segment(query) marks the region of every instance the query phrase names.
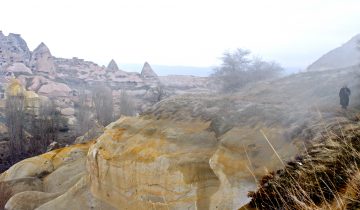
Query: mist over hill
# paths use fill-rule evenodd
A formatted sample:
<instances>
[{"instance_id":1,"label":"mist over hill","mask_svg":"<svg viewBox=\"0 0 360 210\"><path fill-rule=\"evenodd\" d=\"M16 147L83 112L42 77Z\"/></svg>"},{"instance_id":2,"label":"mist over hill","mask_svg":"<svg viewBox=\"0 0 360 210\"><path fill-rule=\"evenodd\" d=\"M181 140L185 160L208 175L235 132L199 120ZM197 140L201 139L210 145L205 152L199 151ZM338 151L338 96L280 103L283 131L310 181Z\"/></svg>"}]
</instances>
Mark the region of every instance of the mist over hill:
<instances>
[{"instance_id":1,"label":"mist over hill","mask_svg":"<svg viewBox=\"0 0 360 210\"><path fill-rule=\"evenodd\" d=\"M358 34L345 43L341 46L334 49L325 54L313 63L306 69L309 71L319 71L333 69L345 68L353 66L359 65L360 57L360 34Z\"/></svg>"}]
</instances>

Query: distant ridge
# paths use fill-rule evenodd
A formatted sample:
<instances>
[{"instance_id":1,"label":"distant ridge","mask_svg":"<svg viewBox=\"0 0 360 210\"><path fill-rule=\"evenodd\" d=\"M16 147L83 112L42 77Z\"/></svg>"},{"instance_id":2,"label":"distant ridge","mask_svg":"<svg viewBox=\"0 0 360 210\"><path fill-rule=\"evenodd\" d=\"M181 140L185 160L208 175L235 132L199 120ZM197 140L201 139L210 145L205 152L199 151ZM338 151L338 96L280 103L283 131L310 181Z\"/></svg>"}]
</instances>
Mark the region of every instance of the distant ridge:
<instances>
[{"instance_id":1,"label":"distant ridge","mask_svg":"<svg viewBox=\"0 0 360 210\"><path fill-rule=\"evenodd\" d=\"M341 46L332 50L321 57L313 63L306 69L309 71L320 71L334 69L345 68L353 66L360 64L360 50L359 48L360 34L359 34L355 36L350 40Z\"/></svg>"}]
</instances>

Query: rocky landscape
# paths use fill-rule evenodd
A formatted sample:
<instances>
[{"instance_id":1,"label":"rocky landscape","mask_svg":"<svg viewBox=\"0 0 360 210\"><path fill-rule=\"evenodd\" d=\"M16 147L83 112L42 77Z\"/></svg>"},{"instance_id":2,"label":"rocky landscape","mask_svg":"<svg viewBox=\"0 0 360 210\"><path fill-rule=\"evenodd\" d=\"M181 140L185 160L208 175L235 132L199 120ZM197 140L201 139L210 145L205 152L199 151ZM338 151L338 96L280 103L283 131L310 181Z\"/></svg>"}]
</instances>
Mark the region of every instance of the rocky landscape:
<instances>
[{"instance_id":1,"label":"rocky landscape","mask_svg":"<svg viewBox=\"0 0 360 210\"><path fill-rule=\"evenodd\" d=\"M8 88L10 92L14 91L9 86L13 83L13 89L15 89L15 94L20 93L25 95L29 104L32 104L26 108L30 110L34 108L38 109L41 103L49 100L54 101L55 105L62 116L67 122L61 130L59 137L59 142L63 145L72 143L79 134L77 130L79 124L76 114L76 106L79 101L79 95L83 92L89 95L89 90L100 85L105 85L110 87L112 91L114 106L114 117L119 117L121 113L120 105L124 92L131 102L134 110L131 114L141 113L153 104L166 97L177 94L209 91L207 78L187 76L165 76L159 77L146 61L141 72L127 72L120 69L114 60L110 61L107 67L99 65L93 62L74 57L70 59L64 58L59 58L52 55L48 47L42 42L32 52L28 47L25 40L18 34L9 33L6 37L0 30L0 111L1 115L0 120L0 124L2 127L0 134L0 143L2 146L0 150L0 171L9 156L8 135L5 123L5 103L4 98Z\"/></svg>"},{"instance_id":2,"label":"rocky landscape","mask_svg":"<svg viewBox=\"0 0 360 210\"><path fill-rule=\"evenodd\" d=\"M13 57L18 67L23 73L16 78L30 91L28 95L41 95L49 97L56 93L62 93L55 97L68 99L68 104L73 103L64 94L71 94L80 83L95 84L106 79L114 90L127 87L130 92L140 100L144 100L149 90L159 84L164 86L175 95L161 100L150 106L138 116L124 116L107 126L96 139L58 149L21 161L0 175L0 206L8 210L37 209L238 209L250 201L246 192L257 190L258 180L270 171L275 171L284 167L286 162L294 160L296 155L302 152L331 124L353 126L359 124L354 119L360 105L359 82L358 75L360 68L352 63L348 65L325 70L320 68L281 78L249 84L237 92L230 94L214 94L207 90L207 79L192 77L157 77L149 65L145 63L142 74L122 72L112 60L108 67L101 67L93 63L77 59L56 59L41 45L28 56L24 42L17 40L19 49L4 54L3 58ZM353 91L348 111L340 109L338 91L346 83ZM17 77L17 72L7 70L14 64L5 63L3 70ZM11 40L20 36L10 35L5 38ZM19 84L11 89L21 89ZM45 84L53 88L42 88ZM38 59L32 58L33 53Z\"/></svg>"},{"instance_id":3,"label":"rocky landscape","mask_svg":"<svg viewBox=\"0 0 360 210\"><path fill-rule=\"evenodd\" d=\"M31 90L40 95L51 97L69 97L77 93L81 87L100 83L104 83L111 86L114 91L115 96L120 90L125 90L136 99L141 101L142 106L138 107L139 111L145 109L146 105L152 104L144 98L152 98L152 90L158 86L162 85L166 89L168 82L162 84L160 80L167 81L171 81L169 85L173 88L180 89L187 92L195 92L199 89L204 89L207 85L206 79L197 77L172 76L168 77L164 76L160 78L146 61L141 72L142 73L128 72L120 69L114 60L110 61L107 67L99 65L93 62L74 57L70 59L64 58L58 58L52 55L48 47L43 42L31 52L23 38L18 34L10 33L7 37L0 31L0 56L1 88L4 93L6 82L10 78L15 77L19 80L27 90Z\"/></svg>"}]
</instances>

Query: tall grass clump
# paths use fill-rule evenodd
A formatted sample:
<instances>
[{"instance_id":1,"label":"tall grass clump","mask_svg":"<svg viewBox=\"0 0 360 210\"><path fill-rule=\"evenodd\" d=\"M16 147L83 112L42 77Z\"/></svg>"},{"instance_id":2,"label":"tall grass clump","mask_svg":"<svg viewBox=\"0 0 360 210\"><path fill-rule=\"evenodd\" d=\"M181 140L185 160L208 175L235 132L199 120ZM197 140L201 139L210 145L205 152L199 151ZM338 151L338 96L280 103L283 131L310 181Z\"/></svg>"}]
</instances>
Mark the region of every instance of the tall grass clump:
<instances>
[{"instance_id":1,"label":"tall grass clump","mask_svg":"<svg viewBox=\"0 0 360 210\"><path fill-rule=\"evenodd\" d=\"M304 153L298 156L292 161L288 162L283 169L268 174L260 180L259 187L256 192L249 192L249 197L253 198L248 207L267 210L272 209L355 209L360 208L360 173L359 169L360 161L360 128L359 121L345 123L341 125L336 123L326 126L323 132L314 140L312 145L308 147Z\"/></svg>"}]
</instances>

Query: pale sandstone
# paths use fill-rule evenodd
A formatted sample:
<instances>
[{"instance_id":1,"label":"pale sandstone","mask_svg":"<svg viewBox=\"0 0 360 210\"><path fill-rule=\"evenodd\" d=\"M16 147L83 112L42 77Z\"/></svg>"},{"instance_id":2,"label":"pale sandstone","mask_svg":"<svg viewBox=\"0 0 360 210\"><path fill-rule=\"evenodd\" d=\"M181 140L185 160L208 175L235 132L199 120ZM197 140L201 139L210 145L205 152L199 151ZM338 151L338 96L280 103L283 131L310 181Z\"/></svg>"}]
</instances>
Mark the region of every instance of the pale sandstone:
<instances>
[{"instance_id":1,"label":"pale sandstone","mask_svg":"<svg viewBox=\"0 0 360 210\"><path fill-rule=\"evenodd\" d=\"M22 63L13 63L13 64L9 66L6 70L6 71L10 72L19 73L23 73L32 74L32 71L26 66Z\"/></svg>"},{"instance_id":2,"label":"pale sandstone","mask_svg":"<svg viewBox=\"0 0 360 210\"><path fill-rule=\"evenodd\" d=\"M41 86L39 90L38 91L39 94L42 94L48 96L52 96L67 97L71 91L71 90L67 85L63 83L52 82Z\"/></svg>"}]
</instances>

